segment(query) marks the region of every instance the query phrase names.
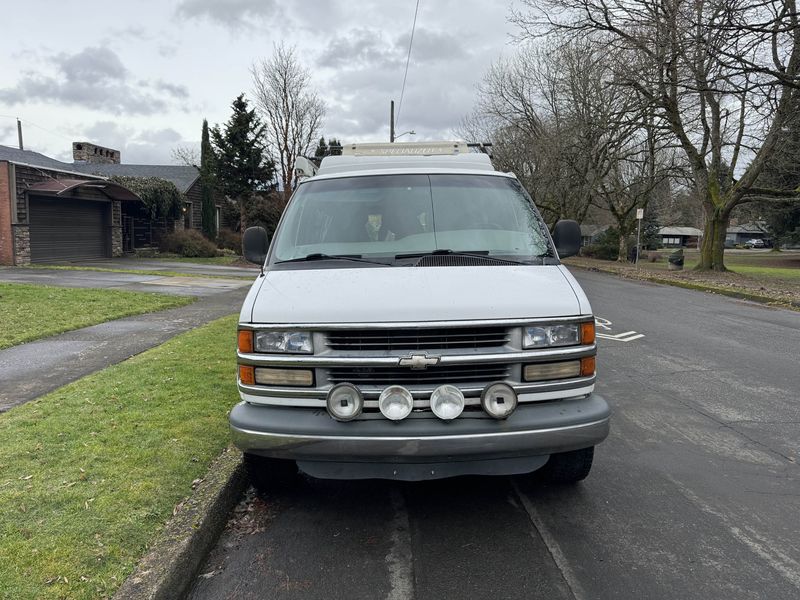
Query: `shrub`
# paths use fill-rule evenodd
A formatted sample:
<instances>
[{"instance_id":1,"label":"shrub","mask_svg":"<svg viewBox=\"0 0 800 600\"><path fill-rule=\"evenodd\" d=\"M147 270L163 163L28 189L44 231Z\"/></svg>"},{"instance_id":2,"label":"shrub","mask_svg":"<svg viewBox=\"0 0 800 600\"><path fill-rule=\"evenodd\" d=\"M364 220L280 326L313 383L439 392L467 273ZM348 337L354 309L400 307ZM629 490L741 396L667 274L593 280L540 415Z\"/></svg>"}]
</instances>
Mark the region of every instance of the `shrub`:
<instances>
[{"instance_id":1,"label":"shrub","mask_svg":"<svg viewBox=\"0 0 800 600\"><path fill-rule=\"evenodd\" d=\"M608 229L599 236L594 244L584 246L581 250L581 255L586 257L595 258L603 260L617 260L619 253L619 232L613 227Z\"/></svg>"},{"instance_id":2,"label":"shrub","mask_svg":"<svg viewBox=\"0 0 800 600\"><path fill-rule=\"evenodd\" d=\"M217 248L231 250L238 254L241 254L242 248L242 238L241 234L230 229L223 228L218 231L216 243L217 242Z\"/></svg>"},{"instance_id":3,"label":"shrub","mask_svg":"<svg viewBox=\"0 0 800 600\"><path fill-rule=\"evenodd\" d=\"M161 237L159 244L159 249L163 252L173 253L186 257L212 257L217 256L217 249L215 244L205 238L199 231L191 230L179 230Z\"/></svg>"},{"instance_id":4,"label":"shrub","mask_svg":"<svg viewBox=\"0 0 800 600\"><path fill-rule=\"evenodd\" d=\"M110 180L126 187L139 196L149 212L151 219L168 218L175 219L180 217L185 197L172 182L156 177L111 176Z\"/></svg>"},{"instance_id":5,"label":"shrub","mask_svg":"<svg viewBox=\"0 0 800 600\"><path fill-rule=\"evenodd\" d=\"M648 261L652 263L658 262L660 259L660 254L656 252L650 252L648 255Z\"/></svg>"}]
</instances>

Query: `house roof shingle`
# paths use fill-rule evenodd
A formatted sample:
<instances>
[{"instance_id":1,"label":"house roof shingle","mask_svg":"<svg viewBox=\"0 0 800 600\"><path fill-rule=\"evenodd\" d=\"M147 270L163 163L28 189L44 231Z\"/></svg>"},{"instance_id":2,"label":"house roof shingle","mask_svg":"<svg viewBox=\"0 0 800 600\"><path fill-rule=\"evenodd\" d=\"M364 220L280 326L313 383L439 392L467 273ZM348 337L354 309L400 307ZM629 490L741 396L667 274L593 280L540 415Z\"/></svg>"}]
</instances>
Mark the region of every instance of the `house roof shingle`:
<instances>
[{"instance_id":1,"label":"house roof shingle","mask_svg":"<svg viewBox=\"0 0 800 600\"><path fill-rule=\"evenodd\" d=\"M10 146L0 145L0 161L6 161L31 165L49 169L65 171L76 171L74 164L60 161L30 150L22 150Z\"/></svg>"},{"instance_id":2,"label":"house roof shingle","mask_svg":"<svg viewBox=\"0 0 800 600\"><path fill-rule=\"evenodd\" d=\"M199 170L193 166L171 165L149 165L115 164L73 163L73 169L84 173L98 175L105 177L119 176L134 177L157 177L174 183L178 190L185 193L199 177Z\"/></svg>"},{"instance_id":3,"label":"house roof shingle","mask_svg":"<svg viewBox=\"0 0 800 600\"><path fill-rule=\"evenodd\" d=\"M6 161L27 164L48 169L106 177L119 176L144 177L158 177L174 183L179 190L185 193L199 177L199 172L197 168L192 166L172 165L99 164L89 163L68 163L53 159L37 152L0 145L0 161Z\"/></svg>"},{"instance_id":4,"label":"house roof shingle","mask_svg":"<svg viewBox=\"0 0 800 600\"><path fill-rule=\"evenodd\" d=\"M703 232L699 229L692 227L663 227L658 230L658 235L675 236L691 236L689 237L702 236Z\"/></svg>"}]
</instances>

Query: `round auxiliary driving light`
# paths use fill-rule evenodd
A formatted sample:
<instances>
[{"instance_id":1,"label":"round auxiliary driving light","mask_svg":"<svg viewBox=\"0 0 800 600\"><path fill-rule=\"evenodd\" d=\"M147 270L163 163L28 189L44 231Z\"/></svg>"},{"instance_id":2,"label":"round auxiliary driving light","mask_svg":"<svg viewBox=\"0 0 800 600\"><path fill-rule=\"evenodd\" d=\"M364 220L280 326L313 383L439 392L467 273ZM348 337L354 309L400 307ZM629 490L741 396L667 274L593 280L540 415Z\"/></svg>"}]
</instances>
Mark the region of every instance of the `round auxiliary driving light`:
<instances>
[{"instance_id":1,"label":"round auxiliary driving light","mask_svg":"<svg viewBox=\"0 0 800 600\"><path fill-rule=\"evenodd\" d=\"M481 404L486 413L496 419L505 419L514 411L517 405L517 396L512 387L504 383L494 383L487 386L483 391L481 397Z\"/></svg>"},{"instance_id":2,"label":"round auxiliary driving light","mask_svg":"<svg viewBox=\"0 0 800 600\"><path fill-rule=\"evenodd\" d=\"M327 409L331 417L339 421L349 421L355 418L361 414L363 406L363 398L359 390L354 385L347 383L341 383L334 386L329 392L327 396Z\"/></svg>"},{"instance_id":3,"label":"round auxiliary driving light","mask_svg":"<svg viewBox=\"0 0 800 600\"><path fill-rule=\"evenodd\" d=\"M413 406L413 396L407 389L401 386L388 386L380 395L378 403L380 412L387 418L393 420L401 420L405 418L412 412Z\"/></svg>"},{"instance_id":4,"label":"round auxiliary driving light","mask_svg":"<svg viewBox=\"0 0 800 600\"><path fill-rule=\"evenodd\" d=\"M460 415L464 408L465 402L463 393L456 387L452 385L443 385L436 388L432 393L430 400L430 405L431 409L436 416L443 420L450 420L454 419Z\"/></svg>"}]
</instances>

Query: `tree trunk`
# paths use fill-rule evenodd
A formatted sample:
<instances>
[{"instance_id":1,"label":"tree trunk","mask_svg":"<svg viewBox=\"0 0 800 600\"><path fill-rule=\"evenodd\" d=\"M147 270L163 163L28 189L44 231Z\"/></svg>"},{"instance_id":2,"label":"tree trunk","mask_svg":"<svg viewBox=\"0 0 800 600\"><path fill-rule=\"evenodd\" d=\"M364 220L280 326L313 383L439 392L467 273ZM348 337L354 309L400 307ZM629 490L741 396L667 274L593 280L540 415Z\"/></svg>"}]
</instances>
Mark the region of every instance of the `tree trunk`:
<instances>
[{"instance_id":1,"label":"tree trunk","mask_svg":"<svg viewBox=\"0 0 800 600\"><path fill-rule=\"evenodd\" d=\"M238 202L239 206L240 216L240 231L243 235L247 227L246 206L244 198L240 197Z\"/></svg>"},{"instance_id":2,"label":"tree trunk","mask_svg":"<svg viewBox=\"0 0 800 600\"><path fill-rule=\"evenodd\" d=\"M726 234L729 223L729 212L718 206L708 202L703 205L706 218L700 254L700 261L695 269L700 270L726 271L724 264L724 246Z\"/></svg>"},{"instance_id":3,"label":"tree trunk","mask_svg":"<svg viewBox=\"0 0 800 600\"><path fill-rule=\"evenodd\" d=\"M619 246L619 253L618 257L617 262L627 262L628 258L628 252L627 235L623 234L620 227Z\"/></svg>"}]
</instances>

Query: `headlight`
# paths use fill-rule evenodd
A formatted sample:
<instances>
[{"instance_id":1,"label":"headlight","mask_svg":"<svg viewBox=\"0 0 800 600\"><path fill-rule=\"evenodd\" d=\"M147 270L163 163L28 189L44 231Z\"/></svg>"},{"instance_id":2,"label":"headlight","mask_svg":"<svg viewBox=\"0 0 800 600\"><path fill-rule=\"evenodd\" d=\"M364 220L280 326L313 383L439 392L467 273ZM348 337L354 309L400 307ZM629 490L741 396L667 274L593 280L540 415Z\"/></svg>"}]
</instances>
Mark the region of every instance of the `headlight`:
<instances>
[{"instance_id":1,"label":"headlight","mask_svg":"<svg viewBox=\"0 0 800 600\"><path fill-rule=\"evenodd\" d=\"M463 393L457 388L451 385L443 385L436 388L432 393L430 400L430 406L433 413L442 420L451 420L459 416L464 409L465 401Z\"/></svg>"},{"instance_id":2,"label":"headlight","mask_svg":"<svg viewBox=\"0 0 800 600\"><path fill-rule=\"evenodd\" d=\"M405 418L413 411L413 396L407 389L401 386L394 385L388 387L380 394L378 403L380 411L386 418L397 421Z\"/></svg>"},{"instance_id":3,"label":"headlight","mask_svg":"<svg viewBox=\"0 0 800 600\"><path fill-rule=\"evenodd\" d=\"M581 343L580 323L568 324L532 326L525 327L523 331L523 348L539 348L577 345Z\"/></svg>"},{"instance_id":4,"label":"headlight","mask_svg":"<svg viewBox=\"0 0 800 600\"><path fill-rule=\"evenodd\" d=\"M514 390L508 385L499 381L498 383L489 384L483 391L481 395L481 404L485 411L492 417L496 419L505 419L514 411L517 405L517 396Z\"/></svg>"},{"instance_id":5,"label":"headlight","mask_svg":"<svg viewBox=\"0 0 800 600\"><path fill-rule=\"evenodd\" d=\"M296 331L254 331L254 348L256 352L265 353L298 353L309 354L313 353L313 347L312 336L310 332Z\"/></svg>"},{"instance_id":6,"label":"headlight","mask_svg":"<svg viewBox=\"0 0 800 600\"><path fill-rule=\"evenodd\" d=\"M349 421L359 416L363 407L363 398L358 388L348 383L340 383L332 388L329 392L327 398L327 409L330 415L335 419L339 421Z\"/></svg>"}]
</instances>

